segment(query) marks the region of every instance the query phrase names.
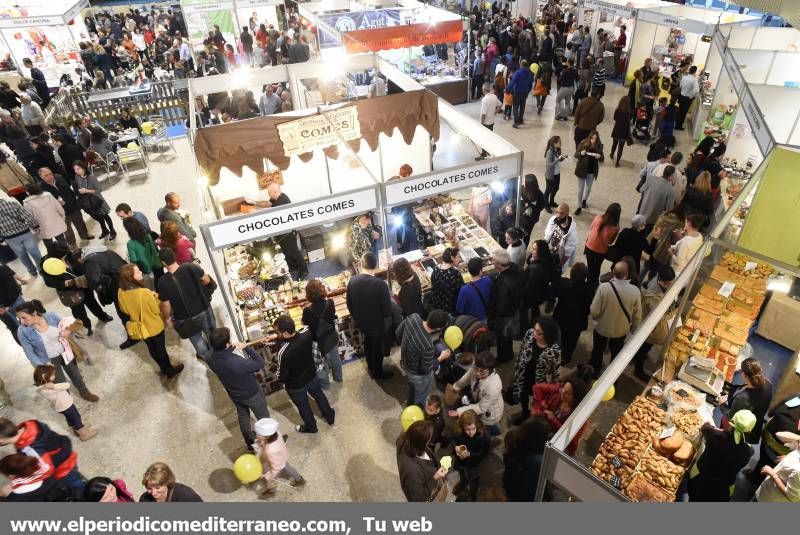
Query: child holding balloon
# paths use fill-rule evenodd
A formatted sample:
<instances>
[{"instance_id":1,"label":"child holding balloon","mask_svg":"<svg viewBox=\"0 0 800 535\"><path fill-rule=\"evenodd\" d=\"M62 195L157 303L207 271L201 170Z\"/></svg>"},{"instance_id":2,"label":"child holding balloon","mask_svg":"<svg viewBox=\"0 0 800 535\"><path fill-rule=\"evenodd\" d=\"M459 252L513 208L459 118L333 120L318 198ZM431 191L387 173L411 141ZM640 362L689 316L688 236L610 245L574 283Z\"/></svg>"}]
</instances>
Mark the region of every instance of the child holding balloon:
<instances>
[{"instance_id":1,"label":"child holding balloon","mask_svg":"<svg viewBox=\"0 0 800 535\"><path fill-rule=\"evenodd\" d=\"M458 423L459 433L452 439L456 456L454 466L460 477L459 483L454 487L453 491L457 496L457 501L476 501L480 482L479 466L490 450L490 437L477 413L471 409L464 412L459 416Z\"/></svg>"},{"instance_id":2,"label":"child holding balloon","mask_svg":"<svg viewBox=\"0 0 800 535\"><path fill-rule=\"evenodd\" d=\"M275 495L276 484L275 479L280 478L287 479L292 487L298 487L304 485L305 481L298 471L288 463L289 454L284 440L278 431L278 422L271 418L262 418L255 423L254 430L257 436L253 446L257 456L261 462L264 472L262 477L266 483L266 487L260 491L261 497Z\"/></svg>"}]
</instances>

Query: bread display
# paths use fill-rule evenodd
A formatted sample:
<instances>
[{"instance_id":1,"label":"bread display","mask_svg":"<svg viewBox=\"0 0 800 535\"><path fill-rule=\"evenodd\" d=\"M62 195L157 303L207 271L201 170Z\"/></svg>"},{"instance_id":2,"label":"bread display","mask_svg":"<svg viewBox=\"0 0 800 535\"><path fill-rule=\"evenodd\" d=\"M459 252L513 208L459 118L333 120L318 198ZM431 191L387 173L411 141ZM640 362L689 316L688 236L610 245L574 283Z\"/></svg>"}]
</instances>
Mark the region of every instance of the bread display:
<instances>
[{"instance_id":1,"label":"bread display","mask_svg":"<svg viewBox=\"0 0 800 535\"><path fill-rule=\"evenodd\" d=\"M713 315L720 315L725 309L724 299L720 300L720 299L709 298L701 294L695 296L693 302L694 306Z\"/></svg>"},{"instance_id":2,"label":"bread display","mask_svg":"<svg viewBox=\"0 0 800 535\"><path fill-rule=\"evenodd\" d=\"M624 493L632 502L648 502L661 503L674 501L675 497L647 480L642 474L635 474L632 478Z\"/></svg>"},{"instance_id":3,"label":"bread display","mask_svg":"<svg viewBox=\"0 0 800 535\"><path fill-rule=\"evenodd\" d=\"M684 468L674 463L668 459L660 455L652 449L645 450L645 452L635 472L641 475L650 482L658 486L674 496L684 474Z\"/></svg>"},{"instance_id":4,"label":"bread display","mask_svg":"<svg viewBox=\"0 0 800 535\"><path fill-rule=\"evenodd\" d=\"M683 409L679 409L670 415L671 424L688 437L696 437L703 423L703 419L697 412Z\"/></svg>"},{"instance_id":5,"label":"bread display","mask_svg":"<svg viewBox=\"0 0 800 535\"><path fill-rule=\"evenodd\" d=\"M695 449L691 442L686 439L682 444L680 448L672 455L672 461L681 466L686 467L692 462L695 453Z\"/></svg>"},{"instance_id":6,"label":"bread display","mask_svg":"<svg viewBox=\"0 0 800 535\"><path fill-rule=\"evenodd\" d=\"M653 439L653 449L662 455L668 457L680 449L684 442L684 437L682 432L676 429L670 436L662 439L658 434Z\"/></svg>"}]
</instances>

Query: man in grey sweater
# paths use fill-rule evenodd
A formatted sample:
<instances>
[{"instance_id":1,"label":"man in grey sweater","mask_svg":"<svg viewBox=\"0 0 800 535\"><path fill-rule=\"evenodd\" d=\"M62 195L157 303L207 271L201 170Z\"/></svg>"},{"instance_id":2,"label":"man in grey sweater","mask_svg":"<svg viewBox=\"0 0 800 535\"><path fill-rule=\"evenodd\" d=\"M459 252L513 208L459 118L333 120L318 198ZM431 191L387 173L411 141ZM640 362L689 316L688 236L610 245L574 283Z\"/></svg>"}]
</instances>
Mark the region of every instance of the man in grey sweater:
<instances>
[{"instance_id":1,"label":"man in grey sweater","mask_svg":"<svg viewBox=\"0 0 800 535\"><path fill-rule=\"evenodd\" d=\"M451 353L450 349L443 349L436 356L437 348L432 338L433 334L441 330L446 326L448 319L448 314L441 310L434 310L429 313L427 320L423 320L417 313L410 314L399 326L396 331L396 338L400 340L401 354L401 366L408 378L408 392L407 405L416 404L424 408L425 401L432 387L433 381L432 373L435 365L450 357Z\"/></svg>"},{"instance_id":2,"label":"man in grey sweater","mask_svg":"<svg viewBox=\"0 0 800 535\"><path fill-rule=\"evenodd\" d=\"M599 377L603 366L603 354L608 346L612 361L624 345L627 334L637 328L641 320L642 310L640 290L630 283L628 267L625 262L617 262L613 268L613 279L599 286L590 307L590 315L596 322L593 334L593 345L590 363L594 369L595 377Z\"/></svg>"},{"instance_id":3,"label":"man in grey sweater","mask_svg":"<svg viewBox=\"0 0 800 535\"><path fill-rule=\"evenodd\" d=\"M645 233L648 234L661 214L674 208L675 202L675 190L673 186L674 177L676 170L673 165L667 165L663 171L663 176L659 176L655 174L648 175L645 183L641 189L641 198L637 212L646 217L646 222Z\"/></svg>"}]
</instances>

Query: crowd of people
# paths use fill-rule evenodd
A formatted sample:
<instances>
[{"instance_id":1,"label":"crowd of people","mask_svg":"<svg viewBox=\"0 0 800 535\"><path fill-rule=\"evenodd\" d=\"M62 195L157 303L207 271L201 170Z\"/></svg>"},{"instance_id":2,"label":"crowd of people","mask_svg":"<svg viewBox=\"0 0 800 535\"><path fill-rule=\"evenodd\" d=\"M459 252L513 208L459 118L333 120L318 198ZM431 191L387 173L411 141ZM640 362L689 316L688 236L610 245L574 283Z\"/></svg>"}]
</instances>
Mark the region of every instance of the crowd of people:
<instances>
[{"instance_id":1,"label":"crowd of people","mask_svg":"<svg viewBox=\"0 0 800 535\"><path fill-rule=\"evenodd\" d=\"M408 426L395 442L401 490L409 501L445 501L448 469L438 462L443 452L452 453L459 480L453 491L460 501L533 501L546 441L565 423L610 359L614 360L628 337L661 301L704 242L702 234L715 221L725 189L724 144L704 138L686 159L676 150L672 130L683 125L686 99L694 98L694 71L687 65L661 115L646 86L647 62L633 78L638 81L615 109L612 157L618 163L639 107L651 108L659 128L638 178L639 204L627 227L622 222L622 206L614 201L592 220L587 235L579 238L576 219L586 207L606 153L596 127L605 120L603 65L593 61L591 38L581 27L579 45L565 47L576 56L560 64L555 49L572 42L570 16L555 12L550 1L544 10L552 23L538 42L526 20L514 21L498 6L471 12L486 50L479 51L472 75L484 92L481 122L490 128L502 106L511 106L516 126L522 125L527 93L544 85L547 71L560 82L556 118L575 116L574 156L578 195L573 205L557 199L566 150L559 136L551 137L539 164L547 185L543 193L536 174L526 174L520 196L520 227L515 226L517 199L504 203L489 227L502 247L492 251L493 275L485 275L483 260L474 257L465 264L457 247L447 247L433 270L428 294L406 258L394 260L390 274L400 288L395 296L382 278L373 244L382 232L365 216L356 217L351 230L361 269L347 285L347 310L363 338L367 372L374 381L403 381L407 387L406 406L419 406L425 418ZM255 488L262 497L275 496L278 477L297 488L306 480L289 462L287 436L280 432L255 373L266 367L263 355L253 346L235 341L226 327L219 326L210 302L218 283L196 262L197 233L177 194L169 191L157 213L158 227L128 203L117 204L113 213L127 235L127 260L94 239L116 240L115 219L87 159L87 151L102 143L101 129L86 116L71 131L41 123L38 133L6 110L0 111L0 139L12 153L0 161L0 235L28 272L28 278L0 264L0 318L31 363L33 384L82 442L99 434L81 415L71 392L92 404L100 401L80 372L86 357L77 334L93 336L93 322L115 322L102 306L112 306L127 335L121 350L143 343L166 384L184 370L165 345L168 328L190 342L198 357L218 378L236 411L244 446L260 458L265 471ZM760 462L751 473L759 502L800 500L799 436L785 433L798 423L798 407L783 403L768 414L773 389L756 358L743 362L744 385L719 402L726 417L720 427L705 426L706 449L688 486L690 500L723 499L722 491L747 463L762 435ZM335 307L321 280L308 280L301 330L287 314L274 320L279 379L303 421L293 431L312 435L321 431L310 398L328 427L336 425L336 412L325 391L344 380ZM136 502L127 484L112 474L87 479L80 473L71 440L36 418L17 423L0 418L0 445L14 446L16 453L0 458L0 470L12 483L1 492L7 500ZM178 482L168 465L158 462L145 469L139 501L201 501L196 491ZM664 316L634 357L634 375L646 383L649 351L666 342L673 310ZM481 467L497 440L502 440L504 470L500 485L482 485ZM41 276L72 316L46 311L42 296L25 295L29 278ZM292 234L278 238L294 271L305 276L308 270ZM263 106L244 94L235 108L264 114L277 104L268 85ZM397 378L383 363L396 345L404 378ZM273 183L265 206L284 206L292 201ZM592 328L589 359L577 357L580 334ZM95 220L103 232L96 238L88 233L84 214ZM454 325L463 334L459 344L448 343L446 330ZM575 454L586 425L567 448ZM509 104L496 98L498 87L512 96ZM546 224L538 225L542 211L548 214ZM245 46L249 62L258 55ZM584 91L567 91L585 81ZM218 47L212 30L208 46ZM576 60L586 66L583 73L575 69ZM487 83L485 72L498 72Z\"/></svg>"}]
</instances>

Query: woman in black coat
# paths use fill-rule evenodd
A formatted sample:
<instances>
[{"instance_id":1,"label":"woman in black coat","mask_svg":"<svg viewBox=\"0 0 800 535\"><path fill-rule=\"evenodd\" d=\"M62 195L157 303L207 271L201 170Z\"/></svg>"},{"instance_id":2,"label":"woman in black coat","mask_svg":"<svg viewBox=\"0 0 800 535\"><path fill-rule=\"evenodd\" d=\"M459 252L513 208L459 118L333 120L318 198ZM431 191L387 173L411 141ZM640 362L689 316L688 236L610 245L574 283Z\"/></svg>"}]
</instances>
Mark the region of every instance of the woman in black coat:
<instances>
[{"instance_id":1,"label":"woman in black coat","mask_svg":"<svg viewBox=\"0 0 800 535\"><path fill-rule=\"evenodd\" d=\"M577 346L577 342L581 333L588 328L588 318L593 297L592 289L588 282L588 268L584 263L578 262L571 267L569 278L563 277L556 282L555 289L555 295L558 301L553 316L561 330L562 365L565 365L570 362Z\"/></svg>"},{"instance_id":2,"label":"woman in black coat","mask_svg":"<svg viewBox=\"0 0 800 535\"><path fill-rule=\"evenodd\" d=\"M615 167L619 167L619 163L623 152L624 147L631 135L631 131L630 127L631 121L631 110L628 96L621 97L613 116L614 122L614 126L612 132L612 146L609 157L615 161Z\"/></svg>"},{"instance_id":3,"label":"woman in black coat","mask_svg":"<svg viewBox=\"0 0 800 535\"><path fill-rule=\"evenodd\" d=\"M397 444L396 455L401 488L408 502L418 502L439 501L434 499L444 482L447 470L441 467L430 446L433 430L433 423L427 420L414 422L398 439Z\"/></svg>"},{"instance_id":4,"label":"woman in black coat","mask_svg":"<svg viewBox=\"0 0 800 535\"><path fill-rule=\"evenodd\" d=\"M306 297L310 304L303 309L302 320L303 324L307 325L325 358L332 373L334 381L342 383L342 362L339 352L338 333L336 326L335 302L328 298L327 290L322 282L318 279L309 280L305 290ZM326 371L320 378L323 388L327 389L330 383Z\"/></svg>"},{"instance_id":5,"label":"woman in black coat","mask_svg":"<svg viewBox=\"0 0 800 535\"><path fill-rule=\"evenodd\" d=\"M427 315L425 312L422 300L422 290L420 281L407 259L401 257L394 261L392 265L392 270L394 279L400 287L397 296L397 300L402 311L403 319L415 313L419 314L424 319Z\"/></svg>"},{"instance_id":6,"label":"woman in black coat","mask_svg":"<svg viewBox=\"0 0 800 535\"><path fill-rule=\"evenodd\" d=\"M747 433L747 443L756 444L760 441L765 418L773 397L773 385L766 379L760 362L754 358L747 358L741 363L741 368L744 384L734 388L729 396L724 396L719 399L719 407L723 415L729 419L740 410L749 410L756 416L756 423L752 431Z\"/></svg>"},{"instance_id":7,"label":"woman in black coat","mask_svg":"<svg viewBox=\"0 0 800 535\"><path fill-rule=\"evenodd\" d=\"M534 416L506 433L505 440L503 485L508 502L534 502L545 444L550 434L550 425L544 417Z\"/></svg>"},{"instance_id":8,"label":"woman in black coat","mask_svg":"<svg viewBox=\"0 0 800 535\"><path fill-rule=\"evenodd\" d=\"M731 495L731 488L739 471L747 465L753 453L753 448L745 441L745 435L752 430L755 420L754 415L748 411L739 411L731 421L732 427L724 430L707 423L701 428L705 449L691 470L688 485L689 500L695 502L729 502Z\"/></svg>"},{"instance_id":9,"label":"woman in black coat","mask_svg":"<svg viewBox=\"0 0 800 535\"><path fill-rule=\"evenodd\" d=\"M537 177L533 174L526 174L521 196L521 202L520 225L523 229L525 233L524 240L529 241L535 224L539 221L541 212L545 207L545 200L543 192L540 190Z\"/></svg>"},{"instance_id":10,"label":"woman in black coat","mask_svg":"<svg viewBox=\"0 0 800 535\"><path fill-rule=\"evenodd\" d=\"M520 312L520 332L524 335L531 326L530 321L540 315L540 306L552 298L552 286L558 276L557 265L545 240L536 240L531 247L531 257L526 269L526 282L523 290L523 297Z\"/></svg>"},{"instance_id":11,"label":"woman in black coat","mask_svg":"<svg viewBox=\"0 0 800 535\"><path fill-rule=\"evenodd\" d=\"M50 275L43 268L39 271L43 274L45 285L56 290L65 305L76 302L68 299L82 292L82 302L69 306L72 316L82 321L90 337L93 333L92 324L86 311L87 307L100 322L109 322L114 319L105 312L97 301L93 289L86 287L79 287L80 281L85 281L83 266L77 257L71 252L66 244L56 241L51 247L49 253L42 259L42 265L50 258L60 258L66 265L66 273L59 275Z\"/></svg>"}]
</instances>

